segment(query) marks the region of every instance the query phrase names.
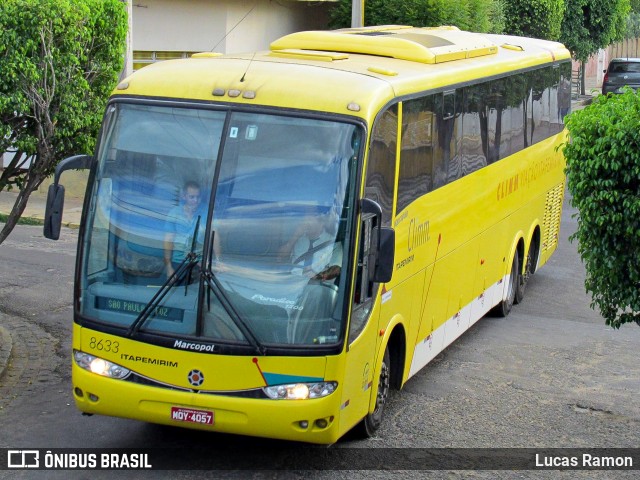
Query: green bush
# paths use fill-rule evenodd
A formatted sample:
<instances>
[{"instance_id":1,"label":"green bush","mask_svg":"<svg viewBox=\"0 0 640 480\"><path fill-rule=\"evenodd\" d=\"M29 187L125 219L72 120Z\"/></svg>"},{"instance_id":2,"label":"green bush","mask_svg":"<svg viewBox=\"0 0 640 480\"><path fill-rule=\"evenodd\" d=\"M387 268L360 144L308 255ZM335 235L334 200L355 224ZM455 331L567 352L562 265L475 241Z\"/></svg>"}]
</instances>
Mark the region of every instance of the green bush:
<instances>
[{"instance_id":1,"label":"green bush","mask_svg":"<svg viewBox=\"0 0 640 480\"><path fill-rule=\"evenodd\" d=\"M565 13L565 0L506 0L505 17L505 31L513 35L541 38L551 40L558 40L560 37L562 21Z\"/></svg>"},{"instance_id":2,"label":"green bush","mask_svg":"<svg viewBox=\"0 0 640 480\"><path fill-rule=\"evenodd\" d=\"M386 25L408 25L418 27L430 26L453 25L463 30L482 32L501 33L504 26L503 0L366 0L365 5L365 15L364 22L365 26ZM331 8L329 27L334 28L343 28L351 26L351 0L340 0Z\"/></svg>"},{"instance_id":3,"label":"green bush","mask_svg":"<svg viewBox=\"0 0 640 480\"><path fill-rule=\"evenodd\" d=\"M578 210L578 230L570 239L578 239L578 249L586 268L585 290L592 294L591 308L597 307L605 319L606 324L618 329L624 323L635 322L640 326L640 96L629 90L624 94L613 96L598 96L590 106L569 115L567 123L571 141L563 146L567 164L568 188L573 197L572 203Z\"/></svg>"}]
</instances>

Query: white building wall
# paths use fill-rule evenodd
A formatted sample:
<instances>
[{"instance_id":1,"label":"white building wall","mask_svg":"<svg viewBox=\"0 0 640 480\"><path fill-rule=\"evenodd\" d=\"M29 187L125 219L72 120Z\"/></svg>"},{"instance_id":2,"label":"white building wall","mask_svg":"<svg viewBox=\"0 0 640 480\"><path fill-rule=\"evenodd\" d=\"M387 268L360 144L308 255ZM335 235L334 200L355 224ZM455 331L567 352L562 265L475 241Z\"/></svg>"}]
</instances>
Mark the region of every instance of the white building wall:
<instances>
[{"instance_id":1,"label":"white building wall","mask_svg":"<svg viewBox=\"0 0 640 480\"><path fill-rule=\"evenodd\" d=\"M142 51L177 51L181 52L212 51L223 53L237 53L268 49L270 43L281 36L295 31L327 28L327 12L330 2L307 2L283 0L275 1L263 0L139 0L133 4L133 50Z\"/></svg>"}]
</instances>

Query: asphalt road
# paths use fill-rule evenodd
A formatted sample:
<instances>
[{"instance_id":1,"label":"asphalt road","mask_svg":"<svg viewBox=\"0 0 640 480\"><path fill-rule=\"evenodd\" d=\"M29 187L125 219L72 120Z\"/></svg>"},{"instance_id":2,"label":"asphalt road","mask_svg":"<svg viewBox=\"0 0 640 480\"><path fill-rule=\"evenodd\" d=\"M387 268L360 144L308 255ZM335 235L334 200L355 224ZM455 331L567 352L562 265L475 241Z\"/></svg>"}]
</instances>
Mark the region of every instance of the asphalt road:
<instances>
[{"instance_id":1,"label":"asphalt road","mask_svg":"<svg viewBox=\"0 0 640 480\"><path fill-rule=\"evenodd\" d=\"M583 290L584 271L574 245L566 239L576 228L571 209L565 201L559 248L548 264L533 276L528 286L524 302L516 306L507 318L484 318L406 384L405 388L391 397L384 423L377 437L363 442L347 438L331 448L437 447L632 448L640 447L640 404L636 401L640 385L637 351L640 344L640 328L632 325L617 331L605 326L602 318L589 308L589 298ZM77 231L64 229L58 243L42 238L40 227L19 226L0 249L0 323L11 332L14 342L13 358L0 384L0 448L108 448L177 447L184 448L234 446L248 453L271 449L297 456L297 444L196 432L107 417L82 417L73 405L70 382L70 347L72 287ZM637 478L633 472L422 472L332 471L299 472L260 472L244 470L239 463L237 472L118 472L117 478L331 478L338 476L354 478ZM0 478L114 478L115 472L0 472Z\"/></svg>"}]
</instances>

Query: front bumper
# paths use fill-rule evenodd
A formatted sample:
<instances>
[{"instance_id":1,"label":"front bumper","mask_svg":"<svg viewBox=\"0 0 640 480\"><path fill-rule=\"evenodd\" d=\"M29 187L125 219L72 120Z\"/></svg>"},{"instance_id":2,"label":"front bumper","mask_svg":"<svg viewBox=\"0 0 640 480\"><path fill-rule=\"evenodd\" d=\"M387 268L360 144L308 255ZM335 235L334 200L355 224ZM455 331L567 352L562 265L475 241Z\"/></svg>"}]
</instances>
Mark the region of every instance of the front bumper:
<instances>
[{"instance_id":1,"label":"front bumper","mask_svg":"<svg viewBox=\"0 0 640 480\"><path fill-rule=\"evenodd\" d=\"M335 443L339 437L339 423L338 419L340 390L324 398L303 400L281 400L259 399L214 395L172 390L103 377L82 369L73 363L72 371L73 393L77 407L81 412L134 419L153 423L218 432L322 444ZM176 419L172 414L177 408L209 412L213 414L212 424L201 423Z\"/></svg>"}]
</instances>

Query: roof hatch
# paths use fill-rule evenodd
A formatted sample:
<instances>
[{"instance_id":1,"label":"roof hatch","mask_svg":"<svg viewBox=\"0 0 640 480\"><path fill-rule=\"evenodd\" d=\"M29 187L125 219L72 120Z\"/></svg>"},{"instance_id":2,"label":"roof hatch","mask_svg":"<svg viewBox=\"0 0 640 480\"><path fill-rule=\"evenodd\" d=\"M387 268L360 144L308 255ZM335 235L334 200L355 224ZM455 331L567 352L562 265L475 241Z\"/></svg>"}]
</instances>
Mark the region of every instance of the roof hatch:
<instances>
[{"instance_id":1,"label":"roof hatch","mask_svg":"<svg viewBox=\"0 0 640 480\"><path fill-rule=\"evenodd\" d=\"M290 49L363 54L389 57L423 63L432 64L494 54L498 52L498 47L483 35L459 30L455 27L420 28L399 26L380 26L328 31L315 31L299 32L284 36L271 44L271 51L276 52Z\"/></svg>"}]
</instances>

